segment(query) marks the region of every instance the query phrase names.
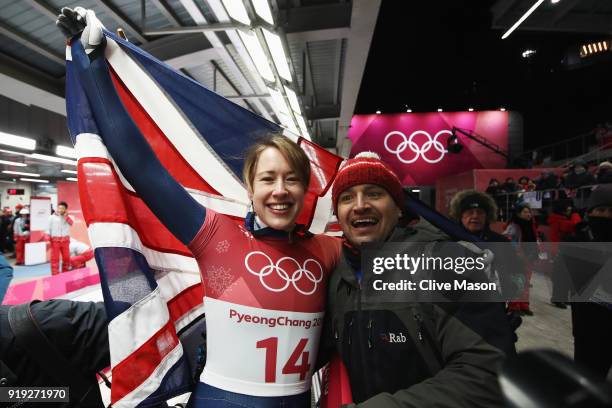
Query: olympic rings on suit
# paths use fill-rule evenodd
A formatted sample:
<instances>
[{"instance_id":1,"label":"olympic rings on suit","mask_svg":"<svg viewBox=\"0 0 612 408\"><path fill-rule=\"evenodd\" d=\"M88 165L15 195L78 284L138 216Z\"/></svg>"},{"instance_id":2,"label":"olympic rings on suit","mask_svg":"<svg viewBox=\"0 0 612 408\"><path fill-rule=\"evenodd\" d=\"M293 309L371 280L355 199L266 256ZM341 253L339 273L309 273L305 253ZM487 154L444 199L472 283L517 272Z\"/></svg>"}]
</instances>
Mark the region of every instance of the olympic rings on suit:
<instances>
[{"instance_id":1,"label":"olympic rings on suit","mask_svg":"<svg viewBox=\"0 0 612 408\"><path fill-rule=\"evenodd\" d=\"M259 277L261 284L267 289L273 292L281 292L287 289L291 285L300 293L304 295L311 295L316 291L318 284L323 280L323 268L319 262L310 258L305 260L302 265L292 257L287 256L280 258L275 264L268 255L261 251L252 251L245 258L245 266L249 273ZM267 260L267 264L257 271L253 269L250 263L251 257L256 255L262 256ZM274 273L284 281L283 286L276 288L272 287L266 282L265 278ZM311 290L305 290L299 287L297 283L301 280L303 276L314 285ZM288 262L294 264L296 268L291 274L285 269L280 266L284 262ZM316 271L314 272L308 269L309 264Z\"/></svg>"}]
</instances>

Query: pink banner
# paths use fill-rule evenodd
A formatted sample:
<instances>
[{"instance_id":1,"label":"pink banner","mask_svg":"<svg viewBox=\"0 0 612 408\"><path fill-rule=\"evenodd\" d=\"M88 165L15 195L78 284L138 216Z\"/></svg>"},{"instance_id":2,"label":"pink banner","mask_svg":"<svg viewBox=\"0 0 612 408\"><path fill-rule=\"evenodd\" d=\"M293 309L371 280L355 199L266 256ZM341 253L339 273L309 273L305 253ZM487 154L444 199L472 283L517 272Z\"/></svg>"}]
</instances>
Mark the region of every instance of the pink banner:
<instances>
[{"instance_id":1,"label":"pink banner","mask_svg":"<svg viewBox=\"0 0 612 408\"><path fill-rule=\"evenodd\" d=\"M446 215L448 211L447 211L450 201L455 194L462 190L474 188L475 176L473 171L469 171L458 174L456 174L441 178L436 181L436 210Z\"/></svg>"},{"instance_id":2,"label":"pink banner","mask_svg":"<svg viewBox=\"0 0 612 408\"><path fill-rule=\"evenodd\" d=\"M453 127L473 132L504 149L508 150L508 113L499 111L482 111L484 112L413 113L373 115L353 115L348 136L352 142L351 157L362 151L373 151L394 168L404 185L433 185L438 178L475 169L488 168L506 168L506 160L503 156L493 153L485 147L461 134L457 134L460 142L464 147L460 153L454 154L447 151L447 142Z\"/></svg>"},{"instance_id":3,"label":"pink banner","mask_svg":"<svg viewBox=\"0 0 612 408\"><path fill-rule=\"evenodd\" d=\"M35 299L42 300L52 299L91 285L99 284L100 278L96 269L91 269L87 267L56 275L45 277L14 284L9 287L2 304L7 305L13 305L28 302Z\"/></svg>"}]
</instances>

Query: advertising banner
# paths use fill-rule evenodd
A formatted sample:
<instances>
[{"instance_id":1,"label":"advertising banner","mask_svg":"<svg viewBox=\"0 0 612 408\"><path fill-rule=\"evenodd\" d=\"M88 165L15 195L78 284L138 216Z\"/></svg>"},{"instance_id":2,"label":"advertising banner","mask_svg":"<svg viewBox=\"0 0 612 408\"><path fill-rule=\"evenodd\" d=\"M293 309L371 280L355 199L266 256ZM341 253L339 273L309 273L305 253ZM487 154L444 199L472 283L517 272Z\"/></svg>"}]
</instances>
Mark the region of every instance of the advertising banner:
<instances>
[{"instance_id":1,"label":"advertising banner","mask_svg":"<svg viewBox=\"0 0 612 408\"><path fill-rule=\"evenodd\" d=\"M30 231L45 231L48 229L49 221L49 217L51 214L51 201L50 197L31 197L30 204Z\"/></svg>"},{"instance_id":2,"label":"advertising banner","mask_svg":"<svg viewBox=\"0 0 612 408\"><path fill-rule=\"evenodd\" d=\"M357 115L353 116L348 136L352 142L351 157L363 151L372 151L378 153L384 161L391 165L405 185L433 185L438 178L475 169L488 168L506 168L506 160L503 156L493 153L489 148L457 132L458 139L463 148L458 154L450 153L447 148L448 139L452 136L451 130L456 127L477 135L507 151L508 147L508 112L493 111L481 112L452 112Z\"/></svg>"}]
</instances>

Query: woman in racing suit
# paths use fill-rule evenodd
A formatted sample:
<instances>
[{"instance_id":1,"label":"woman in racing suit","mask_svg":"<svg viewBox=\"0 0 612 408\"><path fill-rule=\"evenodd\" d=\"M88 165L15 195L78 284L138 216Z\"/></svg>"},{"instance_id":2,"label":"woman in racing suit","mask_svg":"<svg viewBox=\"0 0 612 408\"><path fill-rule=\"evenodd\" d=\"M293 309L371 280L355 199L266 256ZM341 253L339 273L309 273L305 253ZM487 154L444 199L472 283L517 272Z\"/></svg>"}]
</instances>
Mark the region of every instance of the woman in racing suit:
<instances>
[{"instance_id":1,"label":"woman in racing suit","mask_svg":"<svg viewBox=\"0 0 612 408\"><path fill-rule=\"evenodd\" d=\"M207 360L199 382L190 399L189 407L310 407L310 384L320 337L327 281L340 255L340 242L331 237L303 232L295 222L303 206L310 175L310 162L303 150L295 143L280 135L271 135L254 145L245 156L243 175L252 207L244 224L204 206L179 184L162 165L124 108L115 89L100 52L90 54L91 61L84 53L73 53L72 60L88 99L97 103L91 103L101 136L121 173L151 210L176 237L191 250L200 268L206 314L207 338ZM84 16L77 21L79 14L63 12L63 22L83 26Z\"/></svg>"}]
</instances>

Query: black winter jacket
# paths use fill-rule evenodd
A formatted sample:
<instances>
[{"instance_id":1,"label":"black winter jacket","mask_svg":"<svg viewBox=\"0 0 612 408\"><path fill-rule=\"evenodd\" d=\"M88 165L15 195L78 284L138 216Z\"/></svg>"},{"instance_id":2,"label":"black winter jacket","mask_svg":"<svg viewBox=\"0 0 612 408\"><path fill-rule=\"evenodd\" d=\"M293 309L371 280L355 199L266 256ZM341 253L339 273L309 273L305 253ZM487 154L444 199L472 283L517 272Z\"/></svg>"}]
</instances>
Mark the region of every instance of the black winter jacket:
<instances>
[{"instance_id":1,"label":"black winter jacket","mask_svg":"<svg viewBox=\"0 0 612 408\"><path fill-rule=\"evenodd\" d=\"M107 319L103 303L85 302L77 302L57 299L36 303L31 306L32 313L40 328L49 340L73 367L81 371L78 373L92 383L92 393L86 405L73 403L69 406L83 406L98 407L103 406L99 396L98 383L94 374L110 365L107 325ZM9 306L0 306L0 359L16 377L12 386L67 386L67 384L60 384L47 374L46 361L35 361L26 350L16 339L9 325L8 316ZM45 407L66 406L61 404L46 403L41 405ZM92 406L92 400L100 403Z\"/></svg>"},{"instance_id":2,"label":"black winter jacket","mask_svg":"<svg viewBox=\"0 0 612 408\"><path fill-rule=\"evenodd\" d=\"M487 320L480 329L475 329L456 314L467 313L457 304L397 303L382 303L374 298L367 298L355 276L354 270L344 257L330 279L328 290L328 304L322 344L323 356L331 347L339 354L348 371L353 397L357 407L365 408L406 407L470 407L503 407L496 372L505 355L500 349L490 344L478 333L481 329L490 334L484 325L497 324L503 327L503 343L512 344L511 330L504 314L496 307L491 308ZM395 230L390 242L426 242L447 240L446 236L429 226L418 226ZM364 271L364 282L370 272Z\"/></svg>"}]
</instances>

